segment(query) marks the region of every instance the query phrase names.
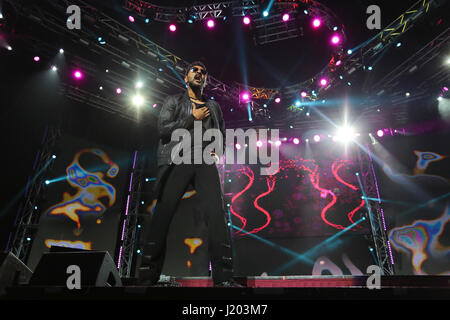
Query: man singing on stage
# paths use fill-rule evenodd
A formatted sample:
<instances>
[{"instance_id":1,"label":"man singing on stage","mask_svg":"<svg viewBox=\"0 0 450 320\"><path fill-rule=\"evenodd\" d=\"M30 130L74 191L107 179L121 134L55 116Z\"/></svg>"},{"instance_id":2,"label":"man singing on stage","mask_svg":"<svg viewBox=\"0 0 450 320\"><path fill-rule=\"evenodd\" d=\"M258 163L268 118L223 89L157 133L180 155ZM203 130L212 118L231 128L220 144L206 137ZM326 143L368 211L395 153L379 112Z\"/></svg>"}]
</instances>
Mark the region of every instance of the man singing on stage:
<instances>
[{"instance_id":1,"label":"man singing on stage","mask_svg":"<svg viewBox=\"0 0 450 320\"><path fill-rule=\"evenodd\" d=\"M158 177L155 190L158 201L148 230L143 252L142 264L139 269L139 282L143 285L154 285L159 280L164 261L166 246L166 240L170 224L177 207L188 185L192 180L199 199L204 205L203 209L207 217L209 252L211 263L214 286L223 287L240 286L233 281L232 258L230 235L228 230L221 186L217 167L215 162L201 160L201 164L193 163L194 153L200 151L202 155L206 145L202 138L200 144L193 136L195 122L201 123L203 133L209 129L219 129L225 138L224 122L222 112L218 103L203 96L203 90L206 83L207 73L205 65L201 62L194 62L188 68L184 79L187 85L187 92L168 97L162 107L159 120L160 140L157 153ZM177 129L187 129L191 135L192 146L190 163L174 164L171 154L173 148L180 142L172 140L172 133ZM211 157L218 158L213 150L207 150Z\"/></svg>"}]
</instances>

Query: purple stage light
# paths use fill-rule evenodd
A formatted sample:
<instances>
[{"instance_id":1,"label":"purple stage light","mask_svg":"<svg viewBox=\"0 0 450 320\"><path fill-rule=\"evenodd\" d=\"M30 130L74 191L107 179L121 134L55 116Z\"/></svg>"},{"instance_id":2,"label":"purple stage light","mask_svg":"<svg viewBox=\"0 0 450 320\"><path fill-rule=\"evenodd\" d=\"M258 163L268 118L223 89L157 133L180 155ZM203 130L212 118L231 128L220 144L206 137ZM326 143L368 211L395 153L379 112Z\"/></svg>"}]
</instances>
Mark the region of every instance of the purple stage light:
<instances>
[{"instance_id":1,"label":"purple stage light","mask_svg":"<svg viewBox=\"0 0 450 320\"><path fill-rule=\"evenodd\" d=\"M278 103L282 102L281 101L281 98L277 97L276 99L275 97L275 102Z\"/></svg>"},{"instance_id":2,"label":"purple stage light","mask_svg":"<svg viewBox=\"0 0 450 320\"><path fill-rule=\"evenodd\" d=\"M443 91L445 92L449 91L448 87L443 87Z\"/></svg>"},{"instance_id":3,"label":"purple stage light","mask_svg":"<svg viewBox=\"0 0 450 320\"><path fill-rule=\"evenodd\" d=\"M324 87L328 84L328 82L326 78L322 78L320 81L320 85Z\"/></svg>"},{"instance_id":4,"label":"purple stage light","mask_svg":"<svg viewBox=\"0 0 450 320\"><path fill-rule=\"evenodd\" d=\"M314 19L312 24L314 28L319 28L321 25L321 20L317 18L315 19Z\"/></svg>"},{"instance_id":5,"label":"purple stage light","mask_svg":"<svg viewBox=\"0 0 450 320\"><path fill-rule=\"evenodd\" d=\"M40 57L39 56L35 56L34 59L35 62L39 62L40 61Z\"/></svg>"},{"instance_id":6,"label":"purple stage light","mask_svg":"<svg viewBox=\"0 0 450 320\"><path fill-rule=\"evenodd\" d=\"M302 98L307 97L307 93L303 91L302 93L301 91L301 97L304 97Z\"/></svg>"},{"instance_id":7,"label":"purple stage light","mask_svg":"<svg viewBox=\"0 0 450 320\"><path fill-rule=\"evenodd\" d=\"M129 17L129 21L133 23L135 22L135 18L134 17L130 15Z\"/></svg>"},{"instance_id":8,"label":"purple stage light","mask_svg":"<svg viewBox=\"0 0 450 320\"><path fill-rule=\"evenodd\" d=\"M213 28L215 27L215 23L213 19L209 19L207 22L207 27L209 28Z\"/></svg>"},{"instance_id":9,"label":"purple stage light","mask_svg":"<svg viewBox=\"0 0 450 320\"><path fill-rule=\"evenodd\" d=\"M116 93L120 95L122 93L122 89L121 88L117 88L116 91Z\"/></svg>"},{"instance_id":10,"label":"purple stage light","mask_svg":"<svg viewBox=\"0 0 450 320\"><path fill-rule=\"evenodd\" d=\"M384 135L384 131L380 129L380 130L377 131L377 136L379 137L383 137Z\"/></svg>"},{"instance_id":11,"label":"purple stage light","mask_svg":"<svg viewBox=\"0 0 450 320\"><path fill-rule=\"evenodd\" d=\"M157 104L153 104L153 108L156 108L157 106Z\"/></svg>"},{"instance_id":12,"label":"purple stage light","mask_svg":"<svg viewBox=\"0 0 450 320\"><path fill-rule=\"evenodd\" d=\"M246 25L249 25L251 21L249 17L245 16L243 19L243 23Z\"/></svg>"},{"instance_id":13,"label":"purple stage light","mask_svg":"<svg viewBox=\"0 0 450 320\"><path fill-rule=\"evenodd\" d=\"M331 43L334 45L336 45L340 43L341 39L338 35L333 35L331 39Z\"/></svg>"},{"instance_id":14,"label":"purple stage light","mask_svg":"<svg viewBox=\"0 0 450 320\"><path fill-rule=\"evenodd\" d=\"M286 14L283 14L282 19L285 23L286 22L290 19L290 17L288 13L284 13Z\"/></svg>"},{"instance_id":15,"label":"purple stage light","mask_svg":"<svg viewBox=\"0 0 450 320\"><path fill-rule=\"evenodd\" d=\"M340 66L342 63L341 59L340 61L339 59L336 63L336 66Z\"/></svg>"},{"instance_id":16,"label":"purple stage light","mask_svg":"<svg viewBox=\"0 0 450 320\"><path fill-rule=\"evenodd\" d=\"M321 138L319 135L315 135L314 137L314 141L316 142L320 142Z\"/></svg>"},{"instance_id":17,"label":"purple stage light","mask_svg":"<svg viewBox=\"0 0 450 320\"><path fill-rule=\"evenodd\" d=\"M177 29L176 25L174 24L170 24L169 29L171 32L175 32Z\"/></svg>"},{"instance_id":18,"label":"purple stage light","mask_svg":"<svg viewBox=\"0 0 450 320\"><path fill-rule=\"evenodd\" d=\"M241 99L246 102L249 101L250 97L249 93L245 92L244 91L241 95Z\"/></svg>"},{"instance_id":19,"label":"purple stage light","mask_svg":"<svg viewBox=\"0 0 450 320\"><path fill-rule=\"evenodd\" d=\"M279 140L275 142L275 144L278 148L281 144L281 141Z\"/></svg>"},{"instance_id":20,"label":"purple stage light","mask_svg":"<svg viewBox=\"0 0 450 320\"><path fill-rule=\"evenodd\" d=\"M263 145L262 140L261 142L260 140L256 142L257 147L261 147Z\"/></svg>"},{"instance_id":21,"label":"purple stage light","mask_svg":"<svg viewBox=\"0 0 450 320\"><path fill-rule=\"evenodd\" d=\"M298 138L294 138L293 141L294 144L298 145L300 142Z\"/></svg>"},{"instance_id":22,"label":"purple stage light","mask_svg":"<svg viewBox=\"0 0 450 320\"><path fill-rule=\"evenodd\" d=\"M75 79L79 79L78 80L83 78L83 73L81 71L77 70L75 71L74 71L73 75Z\"/></svg>"}]
</instances>

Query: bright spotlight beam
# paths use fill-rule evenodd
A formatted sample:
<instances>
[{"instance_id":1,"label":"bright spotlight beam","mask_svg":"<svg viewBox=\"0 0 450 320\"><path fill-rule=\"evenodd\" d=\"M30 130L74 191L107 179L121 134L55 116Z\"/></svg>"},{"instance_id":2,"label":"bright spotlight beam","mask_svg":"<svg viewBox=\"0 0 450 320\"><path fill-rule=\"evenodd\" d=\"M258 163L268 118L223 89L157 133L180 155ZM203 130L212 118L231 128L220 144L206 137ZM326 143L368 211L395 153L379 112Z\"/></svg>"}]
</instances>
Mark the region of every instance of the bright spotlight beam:
<instances>
[{"instance_id":1,"label":"bright spotlight beam","mask_svg":"<svg viewBox=\"0 0 450 320\"><path fill-rule=\"evenodd\" d=\"M301 261L313 261L314 256L320 253L319 249L323 247L327 247L333 244L339 237L347 232L357 225L366 220L367 218L363 217L351 225L332 236L302 254L298 254L298 256L289 262L278 269L273 273L280 274L284 271L288 269ZM312 265L314 263L309 263Z\"/></svg>"},{"instance_id":2,"label":"bright spotlight beam","mask_svg":"<svg viewBox=\"0 0 450 320\"><path fill-rule=\"evenodd\" d=\"M139 107L143 105L145 101L145 99L140 95L135 95L132 100L133 105L137 107Z\"/></svg>"}]
</instances>

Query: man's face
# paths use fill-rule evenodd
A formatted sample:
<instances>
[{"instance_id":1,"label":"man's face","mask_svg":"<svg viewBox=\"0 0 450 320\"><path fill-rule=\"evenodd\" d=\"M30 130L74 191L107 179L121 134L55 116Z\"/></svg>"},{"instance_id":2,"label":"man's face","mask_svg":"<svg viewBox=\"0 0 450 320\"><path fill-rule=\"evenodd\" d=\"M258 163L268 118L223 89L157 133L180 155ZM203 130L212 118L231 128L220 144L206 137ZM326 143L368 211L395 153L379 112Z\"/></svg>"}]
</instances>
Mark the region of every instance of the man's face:
<instances>
[{"instance_id":1,"label":"man's face","mask_svg":"<svg viewBox=\"0 0 450 320\"><path fill-rule=\"evenodd\" d=\"M206 83L207 74L205 69L201 66L193 66L185 77L185 80L188 86L192 88L197 88L199 87L203 89Z\"/></svg>"}]
</instances>

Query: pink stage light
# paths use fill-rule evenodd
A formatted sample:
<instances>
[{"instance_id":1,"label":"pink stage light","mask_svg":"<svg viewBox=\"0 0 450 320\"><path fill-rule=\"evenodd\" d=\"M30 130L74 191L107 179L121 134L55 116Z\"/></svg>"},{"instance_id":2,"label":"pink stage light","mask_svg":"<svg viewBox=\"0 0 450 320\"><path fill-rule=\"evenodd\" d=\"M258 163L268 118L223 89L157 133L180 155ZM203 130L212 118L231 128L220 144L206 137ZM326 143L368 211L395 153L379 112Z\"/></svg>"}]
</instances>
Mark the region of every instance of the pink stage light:
<instances>
[{"instance_id":1,"label":"pink stage light","mask_svg":"<svg viewBox=\"0 0 450 320\"><path fill-rule=\"evenodd\" d=\"M241 148L241 146L238 142L235 146L237 150L240 150Z\"/></svg>"},{"instance_id":2,"label":"pink stage light","mask_svg":"<svg viewBox=\"0 0 450 320\"><path fill-rule=\"evenodd\" d=\"M39 56L35 56L34 59L35 62L39 62L40 61L40 57Z\"/></svg>"},{"instance_id":3,"label":"pink stage light","mask_svg":"<svg viewBox=\"0 0 450 320\"><path fill-rule=\"evenodd\" d=\"M153 104L153 108L156 108L157 106L157 104Z\"/></svg>"},{"instance_id":4,"label":"pink stage light","mask_svg":"<svg viewBox=\"0 0 450 320\"><path fill-rule=\"evenodd\" d=\"M175 32L177 29L176 25L174 24L170 24L169 29L171 32Z\"/></svg>"},{"instance_id":5,"label":"pink stage light","mask_svg":"<svg viewBox=\"0 0 450 320\"><path fill-rule=\"evenodd\" d=\"M135 18L134 17L130 15L129 17L129 21L133 23L135 22Z\"/></svg>"},{"instance_id":6,"label":"pink stage light","mask_svg":"<svg viewBox=\"0 0 450 320\"><path fill-rule=\"evenodd\" d=\"M331 39L331 43L335 45L339 44L341 40L341 38L337 35L333 35Z\"/></svg>"},{"instance_id":7,"label":"pink stage light","mask_svg":"<svg viewBox=\"0 0 450 320\"><path fill-rule=\"evenodd\" d=\"M314 137L314 141L316 142L320 142L321 138L319 135L315 135Z\"/></svg>"},{"instance_id":8,"label":"pink stage light","mask_svg":"<svg viewBox=\"0 0 450 320\"><path fill-rule=\"evenodd\" d=\"M377 136L379 137L383 137L384 135L384 131L380 129L380 130L377 131Z\"/></svg>"},{"instance_id":9,"label":"pink stage light","mask_svg":"<svg viewBox=\"0 0 450 320\"><path fill-rule=\"evenodd\" d=\"M320 81L320 85L324 87L328 84L328 82L326 78L322 78Z\"/></svg>"},{"instance_id":10,"label":"pink stage light","mask_svg":"<svg viewBox=\"0 0 450 320\"><path fill-rule=\"evenodd\" d=\"M298 145L300 142L298 138L294 138L293 141L294 144Z\"/></svg>"},{"instance_id":11,"label":"pink stage light","mask_svg":"<svg viewBox=\"0 0 450 320\"><path fill-rule=\"evenodd\" d=\"M117 88L116 91L117 94L121 94L122 93L122 89L121 88Z\"/></svg>"},{"instance_id":12,"label":"pink stage light","mask_svg":"<svg viewBox=\"0 0 450 320\"><path fill-rule=\"evenodd\" d=\"M243 19L243 23L246 25L249 25L251 21L249 17L245 16Z\"/></svg>"},{"instance_id":13,"label":"pink stage light","mask_svg":"<svg viewBox=\"0 0 450 320\"><path fill-rule=\"evenodd\" d=\"M83 77L83 73L81 71L77 70L75 71L74 71L73 75L75 79L82 79Z\"/></svg>"},{"instance_id":14,"label":"pink stage light","mask_svg":"<svg viewBox=\"0 0 450 320\"><path fill-rule=\"evenodd\" d=\"M275 144L278 148L281 144L281 141L279 140L275 142Z\"/></svg>"},{"instance_id":15,"label":"pink stage light","mask_svg":"<svg viewBox=\"0 0 450 320\"><path fill-rule=\"evenodd\" d=\"M290 17L288 13L284 13L286 14L283 14L282 19L285 23L286 22L290 19Z\"/></svg>"},{"instance_id":16,"label":"pink stage light","mask_svg":"<svg viewBox=\"0 0 450 320\"><path fill-rule=\"evenodd\" d=\"M263 144L262 141L257 141L256 143L257 147L262 147Z\"/></svg>"},{"instance_id":17,"label":"pink stage light","mask_svg":"<svg viewBox=\"0 0 450 320\"><path fill-rule=\"evenodd\" d=\"M340 66L342 63L341 59L340 61L339 59L336 63L336 66Z\"/></svg>"},{"instance_id":18,"label":"pink stage light","mask_svg":"<svg viewBox=\"0 0 450 320\"><path fill-rule=\"evenodd\" d=\"M314 28L319 28L321 25L321 20L317 18L315 19L314 19L312 24Z\"/></svg>"},{"instance_id":19,"label":"pink stage light","mask_svg":"<svg viewBox=\"0 0 450 320\"><path fill-rule=\"evenodd\" d=\"M207 21L207 27L209 28L213 28L215 27L215 23L214 20L210 19Z\"/></svg>"},{"instance_id":20,"label":"pink stage light","mask_svg":"<svg viewBox=\"0 0 450 320\"><path fill-rule=\"evenodd\" d=\"M248 101L250 98L250 97L249 93L245 92L244 91L241 95L241 99L244 101Z\"/></svg>"},{"instance_id":21,"label":"pink stage light","mask_svg":"<svg viewBox=\"0 0 450 320\"><path fill-rule=\"evenodd\" d=\"M277 97L275 100L276 103L280 103L281 102L281 98Z\"/></svg>"},{"instance_id":22,"label":"pink stage light","mask_svg":"<svg viewBox=\"0 0 450 320\"><path fill-rule=\"evenodd\" d=\"M307 97L307 93L303 91L302 93L301 91L301 97L304 97L302 98Z\"/></svg>"}]
</instances>

